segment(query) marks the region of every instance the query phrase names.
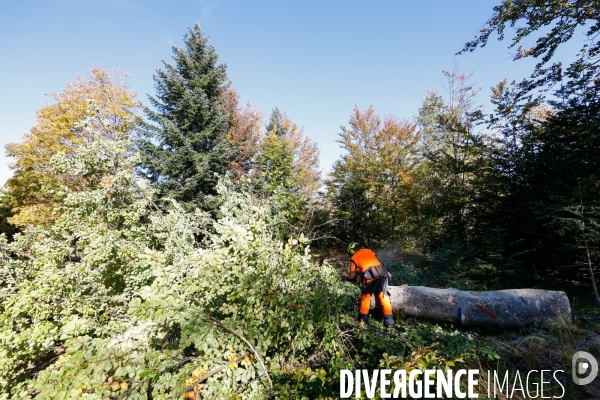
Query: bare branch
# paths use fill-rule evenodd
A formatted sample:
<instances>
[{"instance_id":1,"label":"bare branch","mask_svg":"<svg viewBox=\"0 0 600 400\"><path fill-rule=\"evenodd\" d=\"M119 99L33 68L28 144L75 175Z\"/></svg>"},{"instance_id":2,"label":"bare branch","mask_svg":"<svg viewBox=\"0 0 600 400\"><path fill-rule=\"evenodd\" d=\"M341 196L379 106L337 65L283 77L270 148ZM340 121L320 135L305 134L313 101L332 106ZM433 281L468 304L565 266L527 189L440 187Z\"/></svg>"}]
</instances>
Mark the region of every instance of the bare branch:
<instances>
[{"instance_id":1,"label":"bare branch","mask_svg":"<svg viewBox=\"0 0 600 400\"><path fill-rule=\"evenodd\" d=\"M234 330L226 326L215 318L208 316L207 319L212 322L216 324L223 329L233 334L242 340L252 351L256 357L262 368L268 380L271 389L273 389L273 384L269 374L266 368L262 359L256 350L250 343L247 339L246 339L240 334Z\"/></svg>"}]
</instances>

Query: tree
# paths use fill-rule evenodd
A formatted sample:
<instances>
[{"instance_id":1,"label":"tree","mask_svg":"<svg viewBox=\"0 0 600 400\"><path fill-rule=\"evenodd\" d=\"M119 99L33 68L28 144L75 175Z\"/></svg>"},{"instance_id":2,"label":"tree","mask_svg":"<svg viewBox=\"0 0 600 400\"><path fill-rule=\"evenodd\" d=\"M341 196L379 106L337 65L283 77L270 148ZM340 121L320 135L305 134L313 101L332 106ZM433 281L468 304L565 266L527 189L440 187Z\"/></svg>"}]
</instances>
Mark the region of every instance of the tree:
<instances>
[{"instance_id":1,"label":"tree","mask_svg":"<svg viewBox=\"0 0 600 400\"><path fill-rule=\"evenodd\" d=\"M224 398L240 394L259 399L277 391L292 392L286 385L288 365L302 370L302 379L319 380L319 389L329 369L352 365L339 350L342 344L335 334L340 330L338 317L349 298L334 268L312 265L304 238L283 244L274 232L282 219L272 201L253 197L224 178L216 188L223 200L219 210L223 217L216 221L198 210L187 212L175 202L168 212L161 212L152 202L154 187L130 172L139 160L127 155L128 142L101 140L80 146L71 158L59 153L51 167L56 175L68 170L74 177L101 172L103 184L81 191L68 190L59 218L50 226L26 227L10 244L0 235L0 321L0 397L78 398L89 393L93 397L132 396L158 399L211 397ZM201 247L195 238L201 231L208 238ZM335 375L332 371L329 385L335 390Z\"/></svg>"},{"instance_id":2,"label":"tree","mask_svg":"<svg viewBox=\"0 0 600 400\"><path fill-rule=\"evenodd\" d=\"M294 153L294 174L296 174L300 185L300 192L303 197L307 199L314 199L318 190L321 188L321 172L319 164L319 150L317 144L304 135L303 128L298 127L285 113L283 116L283 126L287 137L291 143Z\"/></svg>"},{"instance_id":3,"label":"tree","mask_svg":"<svg viewBox=\"0 0 600 400\"><path fill-rule=\"evenodd\" d=\"M5 203L6 193L3 189L0 193L0 234L5 234L8 239L12 240L13 235L18 232L19 229L14 225L8 222L8 219L14 215L10 207Z\"/></svg>"},{"instance_id":4,"label":"tree","mask_svg":"<svg viewBox=\"0 0 600 400\"><path fill-rule=\"evenodd\" d=\"M266 126L267 132L260 145L255 164L258 179L261 183L259 191L275 197L282 206L292 223L296 223L304 218L304 212L308 202L314 199L316 191L320 188L320 174L318 170L318 150L315 143L311 142L309 138L305 137L301 129L275 107Z\"/></svg>"},{"instance_id":5,"label":"tree","mask_svg":"<svg viewBox=\"0 0 600 400\"><path fill-rule=\"evenodd\" d=\"M563 229L555 222L571 216L566 216L568 207L575 213L578 207L589 213L595 200L583 183L594 179L600 166L598 134L599 86L583 80L573 80L554 93L556 99L545 103L522 91L519 85L502 82L493 88L492 102L497 107L490 119L491 125L497 132L497 139L486 155L488 162L481 180L476 184L476 206L474 214L478 239L477 247L485 253L496 253L503 281L522 285L525 279L537 284L542 280L572 279L578 272L582 257L579 247L598 246L592 240L575 242L575 237L582 237L572 221L571 228ZM562 96L565 89L569 91L568 95Z\"/></svg>"},{"instance_id":6,"label":"tree","mask_svg":"<svg viewBox=\"0 0 600 400\"><path fill-rule=\"evenodd\" d=\"M263 117L262 112L248 101L243 105L239 105L239 96L235 90L228 84L227 89L223 92L225 113L229 116L229 127L226 137L228 141L235 149L235 157L228 167L234 180L242 178L250 178L256 175L255 163L255 159L260 147L260 143L263 138L263 134L261 130L261 125Z\"/></svg>"},{"instance_id":7,"label":"tree","mask_svg":"<svg viewBox=\"0 0 600 400\"><path fill-rule=\"evenodd\" d=\"M269 132L273 131L274 134L280 137L286 137L287 131L284 125L284 118L277 106L273 110L269 121L265 127L268 133Z\"/></svg>"},{"instance_id":8,"label":"tree","mask_svg":"<svg viewBox=\"0 0 600 400\"><path fill-rule=\"evenodd\" d=\"M51 158L61 152L72 158L79 146L101 139L120 140L130 137L138 122L139 103L135 99L135 92L129 90L124 73L118 70L110 71L100 68L90 69L90 76L86 78L78 77L76 81L68 84L62 93L50 95L55 102L37 111L37 123L24 137L23 142L7 144L6 148L8 156L16 159L11 166L15 171L13 176L6 183L7 192L2 202L12 209L13 215L8 221L15 225L21 226L46 224L57 218L54 208L63 201L58 193L60 186L66 185L73 189L82 189L93 183L90 179L74 178L68 174L56 175L51 167Z\"/></svg>"},{"instance_id":9,"label":"tree","mask_svg":"<svg viewBox=\"0 0 600 400\"><path fill-rule=\"evenodd\" d=\"M595 246L587 229L594 225L588 220L585 229L578 230L574 228L590 215L594 201L593 197L575 195L589 192L583 182L594 180L598 170L598 112L600 108L600 44L597 39L600 28L600 3L596 0L519 0L503 2L494 8L494 13L474 40L466 44L463 51L471 51L484 46L495 31L503 40L506 27L523 23L516 31L510 47L518 46L514 60L531 57L540 59L529 79L509 85L504 80L494 88L493 103L498 107L491 120L501 133L500 142L492 160L494 174L499 183L501 196L489 196L487 205L493 204L494 211L485 216L505 231L509 244L505 249L505 259L512 259L517 267L516 275L521 284L525 276L537 282L558 275L572 277L573 266L581 263L580 247ZM565 69L561 59L551 63L557 49L586 25L584 44L576 58ZM521 45L528 37L545 30L532 47L524 49ZM560 85L544 104L542 95L556 84ZM564 227L559 227L557 221L562 221ZM588 268L591 259L586 255ZM587 235L583 243L581 238Z\"/></svg>"},{"instance_id":10,"label":"tree","mask_svg":"<svg viewBox=\"0 0 600 400\"><path fill-rule=\"evenodd\" d=\"M417 118L421 134L421 149L425 162L421 168L425 171L419 184L423 185L425 197L423 201L428 219L439 222L437 227L433 227L433 240L450 242L454 241L463 242L468 245L473 194L472 183L475 173L479 168L482 137L476 130L478 123L482 118L480 107L473 102L478 90L469 81L470 76L459 72L456 63L452 72L443 71L447 80L448 100L434 92L429 92L424 99Z\"/></svg>"},{"instance_id":11,"label":"tree","mask_svg":"<svg viewBox=\"0 0 600 400\"><path fill-rule=\"evenodd\" d=\"M199 26L195 25L184 37L185 48L173 47L174 66L163 61L164 69L156 71L154 76L157 98L149 97L156 111L146 109L147 116L156 125L148 125L144 133L146 137L141 146L145 155L142 172L158 187L158 199L167 196L177 200L187 209L198 208L215 211L217 206L216 187L218 176L224 175L236 157L234 146L227 139L229 122L224 103L224 92L226 88L226 66L218 63L218 55L203 34Z\"/></svg>"},{"instance_id":12,"label":"tree","mask_svg":"<svg viewBox=\"0 0 600 400\"><path fill-rule=\"evenodd\" d=\"M342 126L338 141L347 153L334 163L332 173L327 181L328 195L334 209L334 214L342 223L338 228L340 239L349 240L358 240L370 246L396 240L404 244L409 243L411 239L411 217L417 214L415 199L415 170L419 163L418 146L419 137L414 123L391 116L381 119L372 107L363 112L356 106L349 122L350 128Z\"/></svg>"},{"instance_id":13,"label":"tree","mask_svg":"<svg viewBox=\"0 0 600 400\"><path fill-rule=\"evenodd\" d=\"M304 135L303 129L298 127L285 113L281 113L276 106L266 126L267 134L272 133L276 137L288 143L286 146L290 148L293 155L292 162L293 178L296 182L297 189L303 198L309 199L314 197L321 184L321 180L319 166L319 150L316 143L312 142L309 138Z\"/></svg>"},{"instance_id":14,"label":"tree","mask_svg":"<svg viewBox=\"0 0 600 400\"><path fill-rule=\"evenodd\" d=\"M267 132L260 144L260 148L256 162L256 168L259 174L259 178L264 182L266 193L271 194L280 189L286 192L295 192L298 196L299 183L294 174L294 149L292 144L288 137L280 119L281 115L275 107L267 127Z\"/></svg>"},{"instance_id":15,"label":"tree","mask_svg":"<svg viewBox=\"0 0 600 400\"><path fill-rule=\"evenodd\" d=\"M223 200L219 209L222 217L217 220L198 210L187 212L176 203L165 213L152 203L154 187L131 171L140 159L128 155L129 141L101 140L80 146L69 159L64 153L56 156L52 165L58 175L67 169L75 177L101 172L103 184L81 191L67 191L61 212L53 225L25 227L10 244L0 235L0 398L150 398L158 400L243 397L249 399L280 398L333 398L339 395L339 371L359 365L369 368L418 368L424 353L433 355L429 364L433 368L447 368L458 359L475 359L482 346L469 335L405 324L406 335L389 334L373 326L366 330L355 321L356 308L351 299L359 295L359 289L342 281L333 266L313 264L306 239L301 236L282 243L275 228L283 219L272 199L260 199L223 177L216 189ZM200 231L208 239L201 244L195 239ZM369 352L355 350L369 347Z\"/></svg>"},{"instance_id":16,"label":"tree","mask_svg":"<svg viewBox=\"0 0 600 400\"><path fill-rule=\"evenodd\" d=\"M538 214L542 220L547 221L551 228L555 229L563 239L560 244L563 251L569 251L573 256L567 259L573 263L567 267L584 268L589 276L589 281L591 285L596 302L600 307L600 299L595 276L595 265L598 259L600 242L600 203L597 198L597 194L600 187L600 182L595 175L591 175L582 181L568 193L562 196L552 196L546 208Z\"/></svg>"},{"instance_id":17,"label":"tree","mask_svg":"<svg viewBox=\"0 0 600 400\"><path fill-rule=\"evenodd\" d=\"M494 7L494 12L492 16L474 39L466 44L461 52L474 50L479 47L485 46L493 32L497 32L500 40L504 39L505 30L507 26L513 27L524 19L525 25L518 28L512 42L509 47L513 47L520 43L531 35L548 26L552 27L542 37L538 38L535 45L525 49L520 45L517 49L515 60L527 57L542 58L536 66L530 80L524 80L520 85L521 90L528 92L537 87L551 86L566 79L577 79L584 75L593 80L598 74L600 66L598 62L600 55L600 42L597 41L600 30L600 2L596 0L515 0L513 1L504 1L499 5ZM572 38L578 27L582 27L590 22L591 24L585 34L587 40L581 49L577 59L563 72L561 62L555 63L548 67L547 63L551 60L558 47Z\"/></svg>"}]
</instances>

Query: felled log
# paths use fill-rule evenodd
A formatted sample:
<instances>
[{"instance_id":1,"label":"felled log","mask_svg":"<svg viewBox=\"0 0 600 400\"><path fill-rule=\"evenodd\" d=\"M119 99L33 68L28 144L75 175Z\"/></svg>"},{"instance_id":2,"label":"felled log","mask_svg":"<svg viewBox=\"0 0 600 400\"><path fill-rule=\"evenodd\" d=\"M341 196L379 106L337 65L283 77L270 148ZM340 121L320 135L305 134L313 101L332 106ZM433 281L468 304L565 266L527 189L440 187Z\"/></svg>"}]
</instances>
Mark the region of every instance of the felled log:
<instances>
[{"instance_id":1,"label":"felled log","mask_svg":"<svg viewBox=\"0 0 600 400\"><path fill-rule=\"evenodd\" d=\"M430 319L436 321L453 323L464 326L477 326L501 328L517 328L534 323L537 319L548 319L556 322L563 323L572 321L570 303L565 293L561 291L555 291L532 289L515 289L479 292L473 291L461 291L453 288L443 289L415 286L390 286L392 309L397 310L403 310L406 315ZM373 300L371 306L375 305Z\"/></svg>"}]
</instances>

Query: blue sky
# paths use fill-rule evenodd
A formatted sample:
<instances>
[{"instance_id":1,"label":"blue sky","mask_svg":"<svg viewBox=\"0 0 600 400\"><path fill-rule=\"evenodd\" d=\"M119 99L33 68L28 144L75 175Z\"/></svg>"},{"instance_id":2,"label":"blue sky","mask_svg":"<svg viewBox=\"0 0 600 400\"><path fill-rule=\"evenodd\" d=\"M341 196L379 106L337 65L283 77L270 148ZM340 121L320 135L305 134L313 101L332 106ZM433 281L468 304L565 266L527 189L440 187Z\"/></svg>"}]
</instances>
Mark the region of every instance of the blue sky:
<instances>
[{"instance_id":1,"label":"blue sky","mask_svg":"<svg viewBox=\"0 0 600 400\"><path fill-rule=\"evenodd\" d=\"M51 100L44 94L62 91L65 85L94 66L117 67L129 73L131 88L137 91L139 100L147 104L147 94L154 95L153 72L162 66L161 60L171 62L171 45L181 46L184 33L196 23L200 24L227 67L229 77L244 100L250 100L268 116L275 104L303 129L306 135L317 142L321 151L321 165L326 173L341 151L335 141L341 125L346 125L355 104L364 109L372 104L380 114L393 113L401 117L411 118L415 115L426 90L443 91L441 71L452 69L454 55L483 25L499 0L423 1L350 1L176 0L170 1L112 0L28 0L2 3L0 12L0 145L19 141L35 122L36 110ZM482 87L480 102L487 104L491 86L504 78L517 80L526 76L535 64L530 60L513 62L508 40L492 41L484 49L458 57L462 71L476 71L472 80ZM0 159L0 185L11 175L2 152ZM571 51L580 44L575 44L560 51Z\"/></svg>"}]
</instances>

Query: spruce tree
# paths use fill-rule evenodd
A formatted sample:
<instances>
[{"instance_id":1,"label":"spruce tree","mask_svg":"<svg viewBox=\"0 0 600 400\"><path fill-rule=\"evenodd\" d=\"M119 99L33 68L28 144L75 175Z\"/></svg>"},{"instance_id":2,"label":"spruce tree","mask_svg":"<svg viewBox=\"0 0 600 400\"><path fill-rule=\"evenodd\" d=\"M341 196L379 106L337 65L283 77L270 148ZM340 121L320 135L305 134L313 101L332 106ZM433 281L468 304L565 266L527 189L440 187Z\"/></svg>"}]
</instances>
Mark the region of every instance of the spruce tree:
<instances>
[{"instance_id":1,"label":"spruce tree","mask_svg":"<svg viewBox=\"0 0 600 400\"><path fill-rule=\"evenodd\" d=\"M226 173L228 165L234 158L234 147L227 141L228 117L223 106L226 77L226 66L218 61L218 55L202 32L197 24L184 37L185 48L173 47L173 65L163 61L164 69L157 70L154 76L156 92L156 98L148 96L155 110L146 109L147 116L154 123L147 126L142 147L145 157L143 164L143 171L150 180L157 185L159 198L167 196L175 199L187 209L199 208L208 211L215 211L217 206L216 187L218 176Z\"/></svg>"},{"instance_id":2,"label":"spruce tree","mask_svg":"<svg viewBox=\"0 0 600 400\"><path fill-rule=\"evenodd\" d=\"M255 163L258 174L259 185L256 189L259 193L274 197L282 208L286 217L292 220L299 218L301 206L303 202L300 195L300 185L294 163L294 149L293 144L287 136L287 132L281 112L275 107L266 126L267 133L262 141Z\"/></svg>"},{"instance_id":3,"label":"spruce tree","mask_svg":"<svg viewBox=\"0 0 600 400\"><path fill-rule=\"evenodd\" d=\"M284 119L282 115L277 106L275 106L270 117L269 121L265 127L267 132L273 131L278 137L282 137L286 136L286 129L284 125Z\"/></svg>"}]
</instances>

